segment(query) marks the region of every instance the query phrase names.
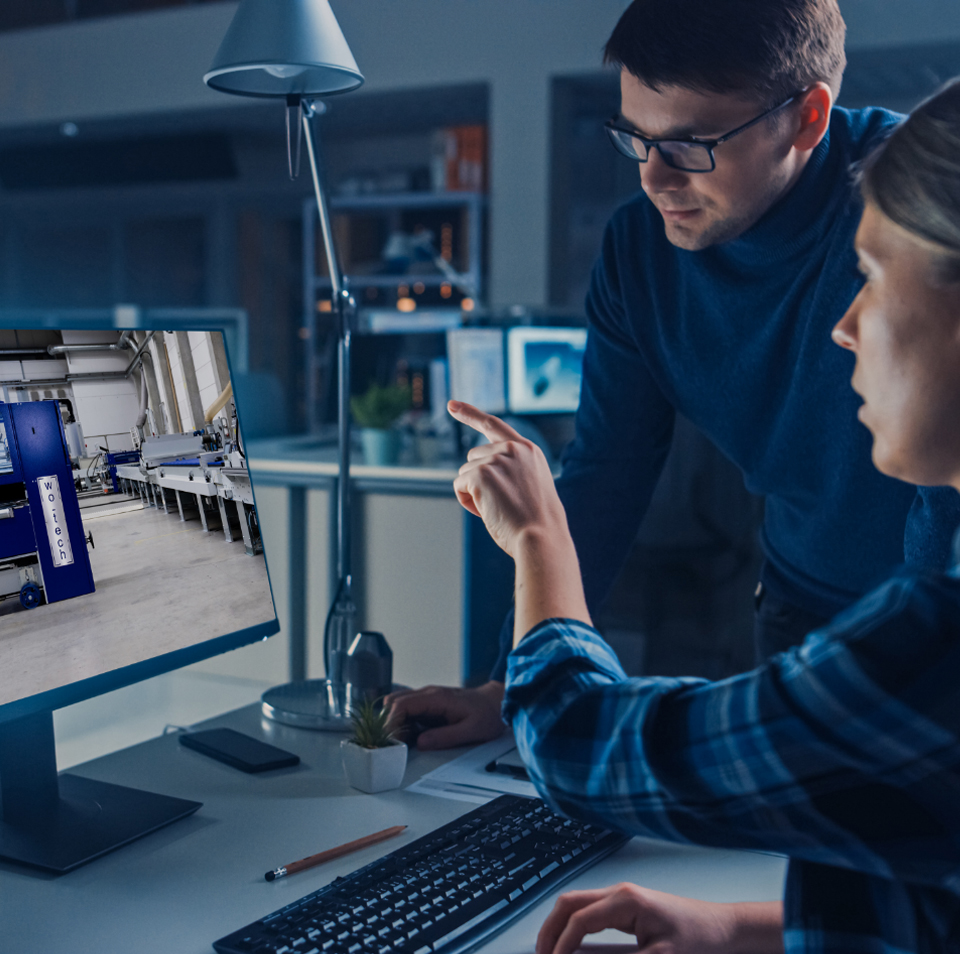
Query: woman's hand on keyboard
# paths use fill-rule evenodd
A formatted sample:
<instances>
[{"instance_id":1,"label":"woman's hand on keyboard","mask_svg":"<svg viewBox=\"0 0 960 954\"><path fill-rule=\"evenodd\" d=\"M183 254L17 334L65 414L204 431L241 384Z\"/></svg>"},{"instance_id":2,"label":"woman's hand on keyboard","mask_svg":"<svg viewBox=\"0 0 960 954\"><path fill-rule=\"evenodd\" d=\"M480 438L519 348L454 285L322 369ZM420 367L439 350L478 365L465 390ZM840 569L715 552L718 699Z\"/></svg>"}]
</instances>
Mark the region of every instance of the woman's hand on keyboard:
<instances>
[{"instance_id":1,"label":"woman's hand on keyboard","mask_svg":"<svg viewBox=\"0 0 960 954\"><path fill-rule=\"evenodd\" d=\"M611 929L634 935L640 951L661 954L782 954L782 904L777 902L722 904L701 901L650 890L626 882L603 889L562 894L538 934L535 954L573 954L588 935Z\"/></svg>"}]
</instances>

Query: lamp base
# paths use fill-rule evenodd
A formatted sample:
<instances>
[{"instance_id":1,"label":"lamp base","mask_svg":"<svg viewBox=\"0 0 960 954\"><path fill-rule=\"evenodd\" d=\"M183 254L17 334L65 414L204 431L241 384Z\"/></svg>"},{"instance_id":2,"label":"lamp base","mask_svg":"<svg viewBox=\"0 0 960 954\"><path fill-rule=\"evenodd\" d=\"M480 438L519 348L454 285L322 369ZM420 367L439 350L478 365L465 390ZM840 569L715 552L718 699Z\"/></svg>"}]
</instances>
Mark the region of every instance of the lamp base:
<instances>
[{"instance_id":1,"label":"lamp base","mask_svg":"<svg viewBox=\"0 0 960 954\"><path fill-rule=\"evenodd\" d=\"M261 698L261 706L264 717L289 726L324 731L348 732L353 730L352 716L359 701L352 698L350 684L336 684L330 679L310 679L280 685L264 692ZM391 692L406 688L393 683Z\"/></svg>"}]
</instances>

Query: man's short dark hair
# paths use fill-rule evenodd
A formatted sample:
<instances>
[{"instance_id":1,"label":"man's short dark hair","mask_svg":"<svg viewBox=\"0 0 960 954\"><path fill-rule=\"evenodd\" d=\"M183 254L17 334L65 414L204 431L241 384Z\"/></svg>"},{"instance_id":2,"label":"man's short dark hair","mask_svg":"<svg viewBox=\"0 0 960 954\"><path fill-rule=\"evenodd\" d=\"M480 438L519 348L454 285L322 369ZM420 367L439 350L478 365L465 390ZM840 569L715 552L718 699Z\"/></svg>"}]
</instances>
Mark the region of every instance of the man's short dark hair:
<instances>
[{"instance_id":1,"label":"man's short dark hair","mask_svg":"<svg viewBox=\"0 0 960 954\"><path fill-rule=\"evenodd\" d=\"M846 28L836 0L634 0L622 16L605 47L605 62L626 70L645 85L657 91L666 86L677 86L701 92L743 93L771 106L818 81L826 82L837 97L846 61L844 46Z\"/></svg>"}]
</instances>

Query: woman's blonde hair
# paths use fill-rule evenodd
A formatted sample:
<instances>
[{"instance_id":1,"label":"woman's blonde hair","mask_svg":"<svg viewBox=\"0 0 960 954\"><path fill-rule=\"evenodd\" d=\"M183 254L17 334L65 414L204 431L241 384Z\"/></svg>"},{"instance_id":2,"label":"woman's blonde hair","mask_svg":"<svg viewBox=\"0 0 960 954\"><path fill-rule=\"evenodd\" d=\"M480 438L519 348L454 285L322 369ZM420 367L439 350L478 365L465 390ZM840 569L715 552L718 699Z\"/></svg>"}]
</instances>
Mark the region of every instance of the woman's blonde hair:
<instances>
[{"instance_id":1,"label":"woman's blonde hair","mask_svg":"<svg viewBox=\"0 0 960 954\"><path fill-rule=\"evenodd\" d=\"M945 277L951 281L960 281L960 78L955 78L914 109L908 117L867 160L862 173L861 188L865 201L873 203L886 216L901 227L933 244L943 251Z\"/></svg>"}]
</instances>

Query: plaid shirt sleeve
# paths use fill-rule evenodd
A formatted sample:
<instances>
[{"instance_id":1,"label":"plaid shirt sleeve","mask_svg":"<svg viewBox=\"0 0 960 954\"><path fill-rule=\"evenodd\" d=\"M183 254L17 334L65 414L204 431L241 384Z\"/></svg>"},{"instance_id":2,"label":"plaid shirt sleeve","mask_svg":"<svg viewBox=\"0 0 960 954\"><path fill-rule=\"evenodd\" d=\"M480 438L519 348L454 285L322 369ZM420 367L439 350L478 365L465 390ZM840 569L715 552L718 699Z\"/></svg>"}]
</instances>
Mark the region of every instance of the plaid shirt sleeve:
<instances>
[{"instance_id":1,"label":"plaid shirt sleeve","mask_svg":"<svg viewBox=\"0 0 960 954\"><path fill-rule=\"evenodd\" d=\"M799 860L960 894L960 579L902 573L806 639L802 647L776 657L754 671L719 682L669 678L627 679L610 649L593 628L572 620L546 620L530 632L509 657L504 711L537 789L559 811L632 833L678 841L781 852Z\"/></svg>"}]
</instances>

